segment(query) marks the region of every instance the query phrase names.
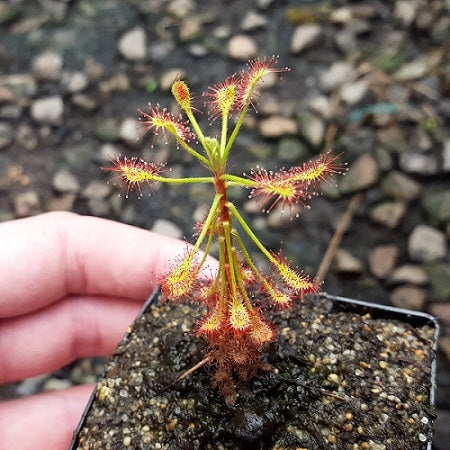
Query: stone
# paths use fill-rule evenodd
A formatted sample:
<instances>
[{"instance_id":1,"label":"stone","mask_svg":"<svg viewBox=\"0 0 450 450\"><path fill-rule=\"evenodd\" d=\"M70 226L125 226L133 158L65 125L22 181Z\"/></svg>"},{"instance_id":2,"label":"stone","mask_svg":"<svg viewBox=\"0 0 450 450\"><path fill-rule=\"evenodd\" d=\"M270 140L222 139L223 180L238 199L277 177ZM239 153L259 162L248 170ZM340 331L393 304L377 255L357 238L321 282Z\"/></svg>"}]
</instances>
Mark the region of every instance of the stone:
<instances>
[{"instance_id":1,"label":"stone","mask_svg":"<svg viewBox=\"0 0 450 450\"><path fill-rule=\"evenodd\" d=\"M124 73L119 72L114 74L108 79L100 83L100 89L102 93L108 95L115 92L125 92L130 90L130 81L127 75Z\"/></svg>"},{"instance_id":2,"label":"stone","mask_svg":"<svg viewBox=\"0 0 450 450\"><path fill-rule=\"evenodd\" d=\"M56 95L37 99L32 102L30 112L33 119L38 123L57 124L61 123L64 111L64 106L63 99L59 96Z\"/></svg>"},{"instance_id":3,"label":"stone","mask_svg":"<svg viewBox=\"0 0 450 450\"><path fill-rule=\"evenodd\" d=\"M5 122L0 122L0 150L7 147L13 142L14 136L14 132L12 127L9 123Z\"/></svg>"},{"instance_id":4,"label":"stone","mask_svg":"<svg viewBox=\"0 0 450 450\"><path fill-rule=\"evenodd\" d=\"M88 199L88 207L90 212L95 216L101 216L99 217L108 216L111 212L111 203L103 199L91 198L92 199Z\"/></svg>"},{"instance_id":5,"label":"stone","mask_svg":"<svg viewBox=\"0 0 450 450\"><path fill-rule=\"evenodd\" d=\"M75 176L69 172L65 170L59 170L53 177L52 185L54 189L58 192L65 193L75 193L79 191L80 187L79 183Z\"/></svg>"},{"instance_id":6,"label":"stone","mask_svg":"<svg viewBox=\"0 0 450 450\"><path fill-rule=\"evenodd\" d=\"M375 248L370 252L368 260L369 264L369 268L372 274L379 279L383 279L387 278L392 271L395 266L399 252L398 246L393 245L380 245Z\"/></svg>"},{"instance_id":7,"label":"stone","mask_svg":"<svg viewBox=\"0 0 450 450\"><path fill-rule=\"evenodd\" d=\"M426 293L424 289L414 286L399 286L393 290L390 294L390 301L394 306L405 309L419 310L423 310L424 308L426 297Z\"/></svg>"},{"instance_id":8,"label":"stone","mask_svg":"<svg viewBox=\"0 0 450 450\"><path fill-rule=\"evenodd\" d=\"M387 172L393 169L394 165L394 160L393 156L389 151L384 148L380 147L378 147L374 149L374 153L373 154L376 161L378 167L381 172Z\"/></svg>"},{"instance_id":9,"label":"stone","mask_svg":"<svg viewBox=\"0 0 450 450\"><path fill-rule=\"evenodd\" d=\"M33 377L27 378L19 382L19 383L16 389L16 394L20 396L29 396L38 393L41 389L42 385L48 377L48 373L43 375L38 375Z\"/></svg>"},{"instance_id":10,"label":"stone","mask_svg":"<svg viewBox=\"0 0 450 450\"><path fill-rule=\"evenodd\" d=\"M64 193L64 194L56 196L50 199L46 205L46 211L72 211L73 207L76 197L76 193Z\"/></svg>"},{"instance_id":11,"label":"stone","mask_svg":"<svg viewBox=\"0 0 450 450\"><path fill-rule=\"evenodd\" d=\"M346 54L348 53L352 53L358 50L358 42L355 35L350 31L345 28L335 32L335 40L337 47L341 52Z\"/></svg>"},{"instance_id":12,"label":"stone","mask_svg":"<svg viewBox=\"0 0 450 450\"><path fill-rule=\"evenodd\" d=\"M415 128L410 138L411 146L412 146L423 152L431 151L433 148L433 142L429 134L422 128Z\"/></svg>"},{"instance_id":13,"label":"stone","mask_svg":"<svg viewBox=\"0 0 450 450\"><path fill-rule=\"evenodd\" d=\"M174 51L175 47L175 42L171 40L167 40L169 41L154 42L149 46L148 51L149 56L152 60L156 62L160 62L166 60L168 55Z\"/></svg>"},{"instance_id":14,"label":"stone","mask_svg":"<svg viewBox=\"0 0 450 450\"><path fill-rule=\"evenodd\" d=\"M278 116L271 116L260 121L259 124L259 130L262 136L266 138L278 138L282 137L286 135L293 135L297 133L297 124L295 120L287 117L276 115Z\"/></svg>"},{"instance_id":15,"label":"stone","mask_svg":"<svg viewBox=\"0 0 450 450\"><path fill-rule=\"evenodd\" d=\"M441 336L438 341L439 348L441 349L446 356L447 360L450 361L450 336ZM448 423L450 423L450 412L445 412L446 416L446 420L445 421L440 428L448 430L447 431L448 436L446 441L442 443L442 445L436 448L445 448L445 446L450 440L450 430L448 426ZM434 440L433 438L433 442L435 442ZM438 415L439 417L439 412Z\"/></svg>"},{"instance_id":16,"label":"stone","mask_svg":"<svg viewBox=\"0 0 450 450\"><path fill-rule=\"evenodd\" d=\"M352 3L350 6L352 13L353 18L369 20L382 15L382 9L376 3L370 4L372 3Z\"/></svg>"},{"instance_id":17,"label":"stone","mask_svg":"<svg viewBox=\"0 0 450 450\"><path fill-rule=\"evenodd\" d=\"M146 37L144 29L141 27L137 27L133 29L128 31L119 39L118 46L120 54L126 59L134 61L139 60L143 60L146 56Z\"/></svg>"},{"instance_id":18,"label":"stone","mask_svg":"<svg viewBox=\"0 0 450 450\"><path fill-rule=\"evenodd\" d=\"M433 153L428 153L416 152L412 151L410 152L401 153L399 161L400 167L404 172L422 175L433 175L439 173L439 163L437 158Z\"/></svg>"},{"instance_id":19,"label":"stone","mask_svg":"<svg viewBox=\"0 0 450 450\"><path fill-rule=\"evenodd\" d=\"M94 83L98 83L103 77L105 73L105 67L98 61L91 57L88 57L85 62L84 71L85 74L88 78L89 82Z\"/></svg>"},{"instance_id":20,"label":"stone","mask_svg":"<svg viewBox=\"0 0 450 450\"><path fill-rule=\"evenodd\" d=\"M91 95L81 94L76 94L72 96L71 100L72 104L81 109L87 112L92 112L96 110L98 106L98 104L95 98L94 99Z\"/></svg>"},{"instance_id":21,"label":"stone","mask_svg":"<svg viewBox=\"0 0 450 450\"><path fill-rule=\"evenodd\" d=\"M120 139L120 126L116 119L112 118L107 119L102 121L97 125L95 129L95 133L96 137L102 141L107 142L112 142L116 141Z\"/></svg>"},{"instance_id":22,"label":"stone","mask_svg":"<svg viewBox=\"0 0 450 450\"><path fill-rule=\"evenodd\" d=\"M240 24L241 29L245 32L254 30L266 26L268 21L265 15L259 13L253 10L248 10Z\"/></svg>"},{"instance_id":23,"label":"stone","mask_svg":"<svg viewBox=\"0 0 450 450\"><path fill-rule=\"evenodd\" d=\"M320 78L320 86L322 90L328 93L333 91L349 80L352 76L353 68L350 64L343 62L339 61L334 63L333 63L331 67L327 70L321 73Z\"/></svg>"},{"instance_id":24,"label":"stone","mask_svg":"<svg viewBox=\"0 0 450 450\"><path fill-rule=\"evenodd\" d=\"M354 35L356 36L360 36L366 34L371 31L371 29L370 25L367 21L360 18L353 18L346 26L346 30L350 32Z\"/></svg>"},{"instance_id":25,"label":"stone","mask_svg":"<svg viewBox=\"0 0 450 450\"><path fill-rule=\"evenodd\" d=\"M374 159L370 154L362 154L351 166L345 176L340 178L339 189L341 193L353 193L370 187L375 184L378 178L378 168Z\"/></svg>"},{"instance_id":26,"label":"stone","mask_svg":"<svg viewBox=\"0 0 450 450\"><path fill-rule=\"evenodd\" d=\"M74 385L73 384L69 379L63 379L55 377L52 376L46 380L42 388L43 391L47 391L56 390L66 389Z\"/></svg>"},{"instance_id":27,"label":"stone","mask_svg":"<svg viewBox=\"0 0 450 450\"><path fill-rule=\"evenodd\" d=\"M247 214L256 215L261 214L261 210L262 210L261 204L257 199L253 198L252 198L248 200L243 204L243 209Z\"/></svg>"},{"instance_id":28,"label":"stone","mask_svg":"<svg viewBox=\"0 0 450 450\"><path fill-rule=\"evenodd\" d=\"M403 65L393 76L396 80L403 81L410 81L419 79L424 77L433 67L430 63L430 58L422 56L410 62Z\"/></svg>"},{"instance_id":29,"label":"stone","mask_svg":"<svg viewBox=\"0 0 450 450\"><path fill-rule=\"evenodd\" d=\"M36 149L38 143L38 139L34 130L30 125L26 124L22 124L17 127L15 134L15 142L23 148L29 151Z\"/></svg>"},{"instance_id":30,"label":"stone","mask_svg":"<svg viewBox=\"0 0 450 450\"><path fill-rule=\"evenodd\" d=\"M317 95L310 99L308 103L308 107L312 112L316 113L325 119L329 119L331 116L331 110L332 110L329 97L324 95Z\"/></svg>"},{"instance_id":31,"label":"stone","mask_svg":"<svg viewBox=\"0 0 450 450\"><path fill-rule=\"evenodd\" d=\"M311 146L315 148L320 146L324 142L326 128L324 123L322 119L308 111L300 111L297 115L297 119L299 127L299 132L306 140Z\"/></svg>"},{"instance_id":32,"label":"stone","mask_svg":"<svg viewBox=\"0 0 450 450\"><path fill-rule=\"evenodd\" d=\"M180 25L179 36L181 42L187 42L192 41L200 36L202 29L202 22L198 16L194 16L192 17L188 17L183 20Z\"/></svg>"},{"instance_id":33,"label":"stone","mask_svg":"<svg viewBox=\"0 0 450 450\"><path fill-rule=\"evenodd\" d=\"M450 189L449 189L438 192L431 193L423 196L422 201L422 205L425 210L428 214L434 223L442 223L450 221Z\"/></svg>"},{"instance_id":34,"label":"stone","mask_svg":"<svg viewBox=\"0 0 450 450\"><path fill-rule=\"evenodd\" d=\"M409 151L410 147L402 132L398 126L391 126L380 129L377 134L377 137L382 146L398 154Z\"/></svg>"},{"instance_id":35,"label":"stone","mask_svg":"<svg viewBox=\"0 0 450 450\"><path fill-rule=\"evenodd\" d=\"M297 163L305 158L307 154L307 150L304 144L298 139L291 137L285 137L280 140L277 153L278 157L281 161L286 161L290 162Z\"/></svg>"},{"instance_id":36,"label":"stone","mask_svg":"<svg viewBox=\"0 0 450 450\"><path fill-rule=\"evenodd\" d=\"M243 34L239 34L234 36L229 40L228 45L228 55L232 58L241 61L246 61L256 57L258 53L258 48L256 43L254 39L247 35Z\"/></svg>"},{"instance_id":37,"label":"stone","mask_svg":"<svg viewBox=\"0 0 450 450\"><path fill-rule=\"evenodd\" d=\"M330 21L333 23L343 25L349 22L354 17L350 8L346 6L345 6L337 8L333 8L330 15Z\"/></svg>"},{"instance_id":38,"label":"stone","mask_svg":"<svg viewBox=\"0 0 450 450\"><path fill-rule=\"evenodd\" d=\"M437 229L428 225L421 224L415 227L409 236L408 243L408 252L410 257L413 261L426 262L430 262L437 261L444 258L447 253L447 245L445 235L444 233Z\"/></svg>"},{"instance_id":39,"label":"stone","mask_svg":"<svg viewBox=\"0 0 450 450\"><path fill-rule=\"evenodd\" d=\"M408 202L418 198L421 192L421 184L399 171L390 171L382 180L381 187L384 194L400 201L406 201Z\"/></svg>"},{"instance_id":40,"label":"stone","mask_svg":"<svg viewBox=\"0 0 450 450\"><path fill-rule=\"evenodd\" d=\"M89 182L82 192L82 197L89 199L98 199L102 200L109 196L111 192L111 185L100 181L94 181L96 180Z\"/></svg>"},{"instance_id":41,"label":"stone","mask_svg":"<svg viewBox=\"0 0 450 450\"><path fill-rule=\"evenodd\" d=\"M161 90L166 91L170 91L173 84L176 80L184 78L185 74L184 70L180 68L173 68L163 73L160 80L160 84Z\"/></svg>"},{"instance_id":42,"label":"stone","mask_svg":"<svg viewBox=\"0 0 450 450\"><path fill-rule=\"evenodd\" d=\"M198 58L206 56L208 53L208 49L205 45L198 43L193 43L189 45L188 50L191 55L196 57Z\"/></svg>"},{"instance_id":43,"label":"stone","mask_svg":"<svg viewBox=\"0 0 450 450\"><path fill-rule=\"evenodd\" d=\"M348 83L343 86L340 92L341 97L343 101L350 105L354 105L362 101L368 90L367 84L362 81L357 81Z\"/></svg>"},{"instance_id":44,"label":"stone","mask_svg":"<svg viewBox=\"0 0 450 450\"><path fill-rule=\"evenodd\" d=\"M395 3L394 17L401 22L404 27L409 27L414 21L419 5L419 1L415 0L397 0Z\"/></svg>"},{"instance_id":45,"label":"stone","mask_svg":"<svg viewBox=\"0 0 450 450\"><path fill-rule=\"evenodd\" d=\"M88 77L84 73L79 71L69 72L64 73L62 79L62 83L68 92L72 94L78 93L82 91L88 87L89 81Z\"/></svg>"},{"instance_id":46,"label":"stone","mask_svg":"<svg viewBox=\"0 0 450 450\"><path fill-rule=\"evenodd\" d=\"M228 25L222 24L224 25L219 25L212 30L212 35L216 38L221 40L224 39L228 39L231 35L231 29Z\"/></svg>"},{"instance_id":47,"label":"stone","mask_svg":"<svg viewBox=\"0 0 450 450\"><path fill-rule=\"evenodd\" d=\"M284 205L280 202L279 202L268 215L267 220L267 227L271 229L271 230L284 231L295 228L296 224L295 220L299 215L302 209L300 205L295 204L291 207ZM266 212L268 211L260 206L260 211Z\"/></svg>"},{"instance_id":48,"label":"stone","mask_svg":"<svg viewBox=\"0 0 450 450\"><path fill-rule=\"evenodd\" d=\"M13 94L12 94L11 90L4 86L0 86L0 104L13 102L14 98Z\"/></svg>"},{"instance_id":49,"label":"stone","mask_svg":"<svg viewBox=\"0 0 450 450\"><path fill-rule=\"evenodd\" d=\"M246 147L251 155L253 156L256 161L264 161L268 159L272 152L272 146L267 144L266 142L249 142L247 147L246 145ZM239 143L241 144L242 140L242 138Z\"/></svg>"},{"instance_id":50,"label":"stone","mask_svg":"<svg viewBox=\"0 0 450 450\"><path fill-rule=\"evenodd\" d=\"M181 230L177 225L172 222L165 219L156 219L151 229L152 232L179 239L182 238L183 234Z\"/></svg>"},{"instance_id":51,"label":"stone","mask_svg":"<svg viewBox=\"0 0 450 450\"><path fill-rule=\"evenodd\" d=\"M167 10L170 14L179 19L183 19L183 18L187 17L195 11L196 6L194 0L172 0L168 3Z\"/></svg>"},{"instance_id":52,"label":"stone","mask_svg":"<svg viewBox=\"0 0 450 450\"><path fill-rule=\"evenodd\" d=\"M390 285L407 284L420 286L425 285L429 282L428 277L425 271L422 267L417 265L405 264L395 269L395 270L386 282Z\"/></svg>"},{"instance_id":53,"label":"stone","mask_svg":"<svg viewBox=\"0 0 450 450\"><path fill-rule=\"evenodd\" d=\"M268 8L274 1L275 0L256 0L256 4L258 8L264 10Z\"/></svg>"},{"instance_id":54,"label":"stone","mask_svg":"<svg viewBox=\"0 0 450 450\"><path fill-rule=\"evenodd\" d=\"M34 191L26 191L16 195L13 200L14 209L16 217L26 217L40 213L42 211L41 204L38 194Z\"/></svg>"},{"instance_id":55,"label":"stone","mask_svg":"<svg viewBox=\"0 0 450 450\"><path fill-rule=\"evenodd\" d=\"M63 62L63 58L60 54L53 51L45 51L33 59L31 68L32 72L36 79L40 80L49 81L59 81L62 75Z\"/></svg>"},{"instance_id":56,"label":"stone","mask_svg":"<svg viewBox=\"0 0 450 450\"><path fill-rule=\"evenodd\" d=\"M370 219L375 222L379 224L383 225L391 229L395 228L399 225L405 214L406 210L406 205L402 202L396 201L398 202L384 202L377 205L370 210Z\"/></svg>"},{"instance_id":57,"label":"stone","mask_svg":"<svg viewBox=\"0 0 450 450\"><path fill-rule=\"evenodd\" d=\"M338 249L334 258L333 265L334 270L339 273L356 274L362 273L363 269L363 265L360 260L355 257L348 251L344 249Z\"/></svg>"},{"instance_id":58,"label":"stone","mask_svg":"<svg viewBox=\"0 0 450 450\"><path fill-rule=\"evenodd\" d=\"M0 76L0 86L8 89L10 95L15 99L29 99L35 96L37 91L37 84L34 78L29 74L11 74L13 75Z\"/></svg>"},{"instance_id":59,"label":"stone","mask_svg":"<svg viewBox=\"0 0 450 450\"><path fill-rule=\"evenodd\" d=\"M283 113L282 108L282 104L278 100L278 99L268 93L267 95L264 95L258 103L258 113L263 116L280 115ZM264 83L260 86L266 88L265 78Z\"/></svg>"},{"instance_id":60,"label":"stone","mask_svg":"<svg viewBox=\"0 0 450 450\"><path fill-rule=\"evenodd\" d=\"M7 104L0 107L0 119L4 119L12 121L16 121L20 119L23 111L22 107L18 105ZM0 93L0 105L4 102L2 100L1 97L1 92ZM9 103L9 100L5 101ZM0 91L1 91L1 87L0 86Z\"/></svg>"},{"instance_id":61,"label":"stone","mask_svg":"<svg viewBox=\"0 0 450 450\"><path fill-rule=\"evenodd\" d=\"M433 303L429 306L429 311L433 316L438 317L441 324L445 324L446 326L450 326L450 302L446 301L448 302L444 302L440 303L439 302Z\"/></svg>"},{"instance_id":62,"label":"stone","mask_svg":"<svg viewBox=\"0 0 450 450\"><path fill-rule=\"evenodd\" d=\"M438 300L450 300L450 264L443 262L439 262L437 263L431 263L425 265L425 270L430 282L431 286L432 295L433 299Z\"/></svg>"},{"instance_id":63,"label":"stone","mask_svg":"<svg viewBox=\"0 0 450 450\"><path fill-rule=\"evenodd\" d=\"M448 139L444 142L442 156L442 160L443 164L442 165L442 169L446 172L450 172L450 139Z\"/></svg>"},{"instance_id":64,"label":"stone","mask_svg":"<svg viewBox=\"0 0 450 450\"><path fill-rule=\"evenodd\" d=\"M134 147L139 144L139 139L140 135L139 128L140 122L133 117L128 117L123 120L120 126L120 132L119 130L120 138L129 145Z\"/></svg>"},{"instance_id":65,"label":"stone","mask_svg":"<svg viewBox=\"0 0 450 450\"><path fill-rule=\"evenodd\" d=\"M298 54L307 49L311 47L318 42L322 34L322 26L315 24L304 24L296 27L293 34L291 41L291 52L294 54Z\"/></svg>"}]
</instances>

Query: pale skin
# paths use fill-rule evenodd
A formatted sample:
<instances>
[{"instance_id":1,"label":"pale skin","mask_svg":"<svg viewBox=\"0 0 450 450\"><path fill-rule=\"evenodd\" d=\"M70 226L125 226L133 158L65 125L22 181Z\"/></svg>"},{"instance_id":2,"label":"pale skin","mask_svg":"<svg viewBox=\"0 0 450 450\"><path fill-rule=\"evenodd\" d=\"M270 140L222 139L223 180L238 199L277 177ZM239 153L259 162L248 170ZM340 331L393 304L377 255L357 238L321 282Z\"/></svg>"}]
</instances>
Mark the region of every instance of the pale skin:
<instances>
[{"instance_id":1,"label":"pale skin","mask_svg":"<svg viewBox=\"0 0 450 450\"><path fill-rule=\"evenodd\" d=\"M111 354L146 299L156 286L160 278L170 267L170 261L186 251L186 243L133 227L98 218L79 216L71 213L55 212L0 224L0 384L53 371L78 358ZM58 391L52 391L25 398L0 402L0 448L21 450L64 449L68 447L75 429L94 386L86 385Z\"/></svg>"}]
</instances>

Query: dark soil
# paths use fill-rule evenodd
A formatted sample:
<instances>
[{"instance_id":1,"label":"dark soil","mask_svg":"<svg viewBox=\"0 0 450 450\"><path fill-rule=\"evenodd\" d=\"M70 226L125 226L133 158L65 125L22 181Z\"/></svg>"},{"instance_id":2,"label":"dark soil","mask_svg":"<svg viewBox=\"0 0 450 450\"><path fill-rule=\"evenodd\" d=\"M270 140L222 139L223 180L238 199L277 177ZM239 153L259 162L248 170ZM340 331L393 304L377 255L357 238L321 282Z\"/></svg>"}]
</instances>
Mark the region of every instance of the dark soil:
<instances>
[{"instance_id":1,"label":"dark soil","mask_svg":"<svg viewBox=\"0 0 450 450\"><path fill-rule=\"evenodd\" d=\"M263 357L270 368L248 383L237 385L238 394L236 402L229 407L211 386L209 372L213 368L200 368L183 380L175 381L179 376L203 359L206 350L204 341L190 332L195 325L192 319L195 315L191 306L150 305L130 329L107 366L105 376L99 381L93 404L81 429L74 449L308 449L391 449L418 450L428 448L435 412L430 403L430 380L434 324L415 326L401 321L376 318L376 314L339 311L325 295L299 303L289 312L272 311L271 316L279 331L277 340L266 348Z\"/></svg>"}]
</instances>

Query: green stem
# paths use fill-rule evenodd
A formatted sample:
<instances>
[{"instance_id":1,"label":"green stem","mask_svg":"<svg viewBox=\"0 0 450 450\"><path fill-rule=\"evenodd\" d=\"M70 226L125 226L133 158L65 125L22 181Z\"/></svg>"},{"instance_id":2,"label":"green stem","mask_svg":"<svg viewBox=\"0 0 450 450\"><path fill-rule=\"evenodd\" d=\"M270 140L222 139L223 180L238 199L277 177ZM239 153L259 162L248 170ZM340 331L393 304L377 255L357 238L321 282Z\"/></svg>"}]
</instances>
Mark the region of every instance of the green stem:
<instances>
[{"instance_id":1,"label":"green stem","mask_svg":"<svg viewBox=\"0 0 450 450\"><path fill-rule=\"evenodd\" d=\"M234 234L236 240L247 263L259 280L264 286L269 293L272 294L273 290L272 286L268 282L263 276L257 268L253 262L242 240L237 232Z\"/></svg>"},{"instance_id":2,"label":"green stem","mask_svg":"<svg viewBox=\"0 0 450 450\"><path fill-rule=\"evenodd\" d=\"M210 208L208 215L206 219L202 230L194 246L194 250L196 251L199 249L202 242L212 223L213 218L217 215L218 205L221 198L223 194L216 194ZM205 255L201 262L203 263L206 258Z\"/></svg>"},{"instance_id":3,"label":"green stem","mask_svg":"<svg viewBox=\"0 0 450 450\"><path fill-rule=\"evenodd\" d=\"M238 176L229 174L225 174L221 176L221 179L225 180L229 183L226 184L229 186L235 185L249 187L255 187L259 184L256 181L245 178Z\"/></svg>"},{"instance_id":4,"label":"green stem","mask_svg":"<svg viewBox=\"0 0 450 450\"><path fill-rule=\"evenodd\" d=\"M231 224L228 222L223 223L224 234L225 240L226 253L228 258L229 272L230 278L229 276L229 281L231 285L232 292L233 298L236 298L236 262L233 257L232 247L231 228Z\"/></svg>"},{"instance_id":5,"label":"green stem","mask_svg":"<svg viewBox=\"0 0 450 450\"><path fill-rule=\"evenodd\" d=\"M245 287L237 261L236 252L236 250L233 246L232 250L233 258L236 264L235 278L236 278L241 294L241 295L244 300L245 305L247 309L251 315L254 315L254 310L250 300L248 296L247 291ZM235 235L235 233L232 234Z\"/></svg>"},{"instance_id":6,"label":"green stem","mask_svg":"<svg viewBox=\"0 0 450 450\"><path fill-rule=\"evenodd\" d=\"M174 135L176 139L178 144L182 147L189 153L196 158L202 162L205 166L210 167L210 162L207 158L196 151L189 146L186 142L179 138L179 136L175 134L172 135ZM200 142L204 143L204 138L203 136L203 141Z\"/></svg>"},{"instance_id":7,"label":"green stem","mask_svg":"<svg viewBox=\"0 0 450 450\"><path fill-rule=\"evenodd\" d=\"M223 156L223 160L226 161L226 160L234 142L241 128L248 110L249 104L247 104L243 109L240 116L230 137L226 146Z\"/></svg>"},{"instance_id":8,"label":"green stem","mask_svg":"<svg viewBox=\"0 0 450 450\"><path fill-rule=\"evenodd\" d=\"M227 295L226 287L227 285L225 281L227 279L226 275L225 262L225 240L224 236L219 236L219 267L218 276L216 280L219 281L219 278L222 282L219 285L219 303L218 307L223 311L223 309L226 303Z\"/></svg>"},{"instance_id":9,"label":"green stem","mask_svg":"<svg viewBox=\"0 0 450 450\"><path fill-rule=\"evenodd\" d=\"M178 184L201 183L214 183L214 178L212 177L203 177L181 178L173 178L163 177L156 175L152 177L152 181L156 181L160 182Z\"/></svg>"},{"instance_id":10,"label":"green stem","mask_svg":"<svg viewBox=\"0 0 450 450\"><path fill-rule=\"evenodd\" d=\"M255 274L260 281L264 283L265 281L264 277L261 274L255 265L248 252L241 238L237 232L236 230L234 236L240 248L245 260L249 266Z\"/></svg>"},{"instance_id":11,"label":"green stem","mask_svg":"<svg viewBox=\"0 0 450 450\"><path fill-rule=\"evenodd\" d=\"M228 115L222 114L222 126L221 135L220 148L220 152L221 164L225 166L226 158L227 157L224 157L225 148L226 148L227 126L228 128Z\"/></svg>"},{"instance_id":12,"label":"green stem","mask_svg":"<svg viewBox=\"0 0 450 450\"><path fill-rule=\"evenodd\" d=\"M214 236L215 232L215 223L218 215L217 212L217 208L210 223L208 240L205 246L205 248L203 252L203 256L200 263L200 268L204 263L210 251Z\"/></svg>"},{"instance_id":13,"label":"green stem","mask_svg":"<svg viewBox=\"0 0 450 450\"><path fill-rule=\"evenodd\" d=\"M251 229L237 210L235 206L230 202L228 202L227 205L228 208L236 218L244 230L260 250L268 259L268 260L276 265L276 261L272 254L267 250Z\"/></svg>"},{"instance_id":14,"label":"green stem","mask_svg":"<svg viewBox=\"0 0 450 450\"><path fill-rule=\"evenodd\" d=\"M185 110L185 112L194 131L203 147L206 149L205 138L203 133L199 126L197 121L191 110Z\"/></svg>"}]
</instances>

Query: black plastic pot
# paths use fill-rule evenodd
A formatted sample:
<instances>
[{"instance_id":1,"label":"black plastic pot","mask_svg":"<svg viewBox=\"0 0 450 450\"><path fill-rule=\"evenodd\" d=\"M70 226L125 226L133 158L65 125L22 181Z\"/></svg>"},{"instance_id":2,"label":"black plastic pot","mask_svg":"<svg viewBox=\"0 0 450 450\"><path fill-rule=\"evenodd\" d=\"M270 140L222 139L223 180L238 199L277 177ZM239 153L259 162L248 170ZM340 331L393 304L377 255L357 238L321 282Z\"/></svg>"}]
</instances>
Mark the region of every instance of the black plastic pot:
<instances>
[{"instance_id":1,"label":"black plastic pot","mask_svg":"<svg viewBox=\"0 0 450 450\"><path fill-rule=\"evenodd\" d=\"M436 319L429 314L382 305L378 305L346 298L333 296L326 294L322 294L319 296L321 302L327 306L325 308L327 313L354 313L364 317L367 315L374 319L396 320L407 325L413 335L419 336L415 328L426 326L432 328L433 340L431 352L433 356L429 374L431 385L429 393L429 402L430 416L433 416L435 393L436 364L435 355L439 330L439 325ZM98 387L92 394L88 404L77 428L74 433L73 439L69 448L73 450L79 448L80 433L87 421L97 394ZM160 299L160 293L157 289L148 299L138 316L138 318L147 313L153 304L155 304ZM424 448L431 450L432 446L430 435L428 434L426 443L424 442ZM124 353L124 346L119 345L120 352ZM247 445L246 448L258 448L251 445ZM128 334L124 338L124 342L127 338ZM102 426L98 422L96 426ZM154 448L151 446L144 448ZM120 422L120 418L116 421Z\"/></svg>"}]
</instances>

